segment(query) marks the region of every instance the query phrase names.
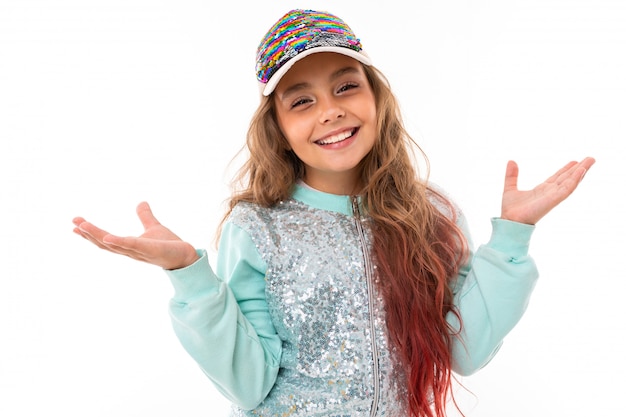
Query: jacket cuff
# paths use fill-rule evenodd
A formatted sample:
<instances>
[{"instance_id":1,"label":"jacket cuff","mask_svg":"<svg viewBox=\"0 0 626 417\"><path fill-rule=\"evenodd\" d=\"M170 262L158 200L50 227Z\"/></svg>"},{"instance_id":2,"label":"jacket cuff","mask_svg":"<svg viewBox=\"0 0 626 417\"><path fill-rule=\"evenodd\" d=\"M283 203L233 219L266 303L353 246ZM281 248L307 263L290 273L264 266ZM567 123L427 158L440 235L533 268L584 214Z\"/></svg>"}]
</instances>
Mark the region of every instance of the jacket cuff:
<instances>
[{"instance_id":1,"label":"jacket cuff","mask_svg":"<svg viewBox=\"0 0 626 417\"><path fill-rule=\"evenodd\" d=\"M209 264L206 250L198 249L196 252L200 258L196 262L186 267L174 270L165 270L175 290L174 300L187 300L201 293L205 293L212 290L218 291L220 283Z\"/></svg>"},{"instance_id":2,"label":"jacket cuff","mask_svg":"<svg viewBox=\"0 0 626 417\"><path fill-rule=\"evenodd\" d=\"M486 246L503 253L505 253L515 258L526 256L528 253L531 235L535 229L534 225L525 224L498 218L491 218L492 228L492 234L490 239Z\"/></svg>"}]
</instances>

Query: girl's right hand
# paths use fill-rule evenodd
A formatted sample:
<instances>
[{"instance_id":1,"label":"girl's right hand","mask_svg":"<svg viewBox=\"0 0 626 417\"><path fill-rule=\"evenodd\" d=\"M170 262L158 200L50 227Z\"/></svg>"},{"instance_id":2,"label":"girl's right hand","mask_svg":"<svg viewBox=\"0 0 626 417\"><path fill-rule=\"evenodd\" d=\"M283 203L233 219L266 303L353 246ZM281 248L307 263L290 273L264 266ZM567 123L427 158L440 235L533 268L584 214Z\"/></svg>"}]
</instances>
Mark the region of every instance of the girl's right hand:
<instances>
[{"instance_id":1,"label":"girl's right hand","mask_svg":"<svg viewBox=\"0 0 626 417\"><path fill-rule=\"evenodd\" d=\"M147 202L141 202L137 208L137 214L144 228L144 233L138 237L122 237L113 235L101 229L79 217L72 219L75 226L73 231L102 249L155 265L170 270L183 268L192 264L197 260L198 256L193 246L183 241L167 228L160 224L153 214Z\"/></svg>"}]
</instances>

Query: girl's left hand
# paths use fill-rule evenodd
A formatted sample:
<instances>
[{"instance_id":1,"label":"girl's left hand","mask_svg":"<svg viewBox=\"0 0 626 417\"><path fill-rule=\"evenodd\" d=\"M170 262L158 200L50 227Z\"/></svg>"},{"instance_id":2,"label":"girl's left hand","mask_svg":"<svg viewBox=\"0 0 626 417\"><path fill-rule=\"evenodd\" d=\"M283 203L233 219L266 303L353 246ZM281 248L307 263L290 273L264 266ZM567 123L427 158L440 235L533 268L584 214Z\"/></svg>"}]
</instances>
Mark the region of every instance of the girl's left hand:
<instances>
[{"instance_id":1,"label":"girl's left hand","mask_svg":"<svg viewBox=\"0 0 626 417\"><path fill-rule=\"evenodd\" d=\"M517 222L529 224L535 224L550 211L569 196L576 188L589 168L596 162L594 158L588 157L579 162L573 161L567 164L544 182L533 189L528 191L520 191L517 187L517 183L519 170L517 164L513 161L509 161L507 165L504 188L502 199L502 209L501 218Z\"/></svg>"}]
</instances>

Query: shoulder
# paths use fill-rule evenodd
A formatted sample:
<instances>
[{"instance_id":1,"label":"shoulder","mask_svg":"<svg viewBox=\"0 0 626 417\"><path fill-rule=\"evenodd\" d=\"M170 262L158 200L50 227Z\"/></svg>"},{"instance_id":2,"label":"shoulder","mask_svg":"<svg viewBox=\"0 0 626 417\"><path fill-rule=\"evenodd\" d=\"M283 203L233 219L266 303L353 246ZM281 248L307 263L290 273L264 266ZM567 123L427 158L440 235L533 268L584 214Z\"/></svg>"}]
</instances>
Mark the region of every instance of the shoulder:
<instances>
[{"instance_id":1,"label":"shoulder","mask_svg":"<svg viewBox=\"0 0 626 417\"><path fill-rule=\"evenodd\" d=\"M254 224L257 223L267 216L267 212L268 208L265 208L257 204L246 202L238 202L231 211L226 221L228 223L232 223L247 230L246 225Z\"/></svg>"},{"instance_id":2,"label":"shoulder","mask_svg":"<svg viewBox=\"0 0 626 417\"><path fill-rule=\"evenodd\" d=\"M438 211L451 220L455 220L462 217L462 212L459 206L454 201L447 191L437 184L429 181L426 185L426 195L430 202Z\"/></svg>"},{"instance_id":3,"label":"shoulder","mask_svg":"<svg viewBox=\"0 0 626 417\"><path fill-rule=\"evenodd\" d=\"M284 217L286 213L296 210L300 212L303 208L302 205L292 199L288 199L277 203L269 207L265 207L255 203L245 202L238 202L233 208L225 223L232 223L246 230L252 231L256 229L263 228L275 223L280 219ZM299 207L294 207L295 204Z\"/></svg>"}]
</instances>

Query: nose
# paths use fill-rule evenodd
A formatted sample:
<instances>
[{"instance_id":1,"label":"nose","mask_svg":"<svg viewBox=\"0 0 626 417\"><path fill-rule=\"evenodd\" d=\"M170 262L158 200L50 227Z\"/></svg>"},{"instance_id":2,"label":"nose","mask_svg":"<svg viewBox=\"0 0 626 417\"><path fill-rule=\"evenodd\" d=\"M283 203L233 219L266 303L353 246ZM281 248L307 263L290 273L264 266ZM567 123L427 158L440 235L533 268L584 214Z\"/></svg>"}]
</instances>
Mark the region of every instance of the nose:
<instances>
[{"instance_id":1,"label":"nose","mask_svg":"<svg viewBox=\"0 0 626 417\"><path fill-rule=\"evenodd\" d=\"M343 107L334 96L327 96L329 97L319 98L318 103L320 110L320 123L324 124L332 122L336 120L344 117L346 113Z\"/></svg>"}]
</instances>

